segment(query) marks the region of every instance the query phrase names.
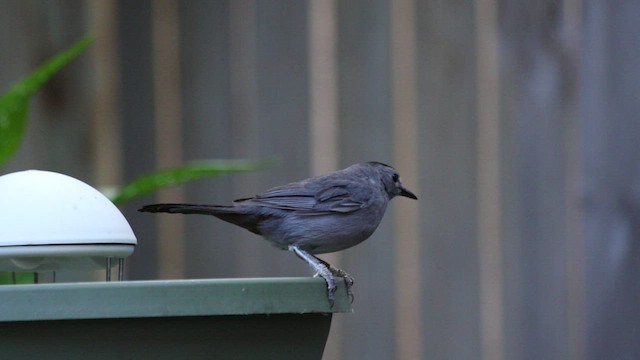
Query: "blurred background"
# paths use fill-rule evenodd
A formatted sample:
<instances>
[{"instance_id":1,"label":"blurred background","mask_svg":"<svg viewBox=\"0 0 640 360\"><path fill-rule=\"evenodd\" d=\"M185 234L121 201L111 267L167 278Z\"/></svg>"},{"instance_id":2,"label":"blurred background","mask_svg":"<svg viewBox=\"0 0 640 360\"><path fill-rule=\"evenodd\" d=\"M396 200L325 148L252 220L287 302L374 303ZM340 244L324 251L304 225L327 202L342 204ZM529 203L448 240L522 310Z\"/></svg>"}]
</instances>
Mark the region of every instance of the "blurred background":
<instances>
[{"instance_id":1,"label":"blurred background","mask_svg":"<svg viewBox=\"0 0 640 360\"><path fill-rule=\"evenodd\" d=\"M280 159L278 164L268 169L198 181L135 201L123 208L140 242L128 265L128 279L309 276L308 265L246 231L207 217L139 214L137 207L154 202L226 203L278 185L372 159L394 165L420 200L394 199L376 234L357 247L323 257L356 277L354 313L335 315L325 359L632 359L640 358L640 119L640 21L640 3L581 0L548 1L322 0L148 1L4 1L0 3L0 88L4 90L45 60L89 32L96 38L90 49L53 78L32 102L27 136L17 155L1 173L33 168L63 172L97 186L119 185L145 173L200 159Z\"/></svg>"}]
</instances>

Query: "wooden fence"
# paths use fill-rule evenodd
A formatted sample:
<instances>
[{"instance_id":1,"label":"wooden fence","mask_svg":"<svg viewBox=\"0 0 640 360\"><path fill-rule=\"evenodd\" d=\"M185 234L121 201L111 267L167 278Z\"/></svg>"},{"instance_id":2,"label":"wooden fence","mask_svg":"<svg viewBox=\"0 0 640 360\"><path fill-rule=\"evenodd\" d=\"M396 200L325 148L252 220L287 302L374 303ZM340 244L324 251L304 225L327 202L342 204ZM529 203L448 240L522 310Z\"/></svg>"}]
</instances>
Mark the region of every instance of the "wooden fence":
<instances>
[{"instance_id":1,"label":"wooden fence","mask_svg":"<svg viewBox=\"0 0 640 360\"><path fill-rule=\"evenodd\" d=\"M204 158L280 158L279 165L268 170L195 182L127 205L124 210L140 241L128 267L130 279L289 276L309 276L309 268L290 253L278 251L248 232L208 217L152 216L135 212L140 205L157 201L224 203L282 184L363 161L376 160L396 165L407 187L418 194L420 201L394 200L376 234L358 247L326 257L356 277L354 314L336 316L325 359L634 359L640 357L640 255L640 120L639 5L629 2L609 4L586 0L542 1L295 0L175 1L4 1L0 1L0 82L3 89L52 54L90 31L96 38L89 52L63 70L38 96L32 107L27 138L16 158L2 172L35 167L63 172L100 186L117 184L146 172Z\"/></svg>"}]
</instances>

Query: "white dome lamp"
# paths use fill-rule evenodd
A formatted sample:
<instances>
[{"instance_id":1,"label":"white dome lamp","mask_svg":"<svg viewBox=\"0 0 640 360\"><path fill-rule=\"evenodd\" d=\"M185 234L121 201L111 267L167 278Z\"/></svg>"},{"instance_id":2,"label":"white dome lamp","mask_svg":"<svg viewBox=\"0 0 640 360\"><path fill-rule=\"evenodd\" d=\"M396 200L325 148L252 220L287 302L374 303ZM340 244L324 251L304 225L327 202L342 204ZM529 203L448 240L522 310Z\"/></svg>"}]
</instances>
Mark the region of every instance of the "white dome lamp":
<instances>
[{"instance_id":1,"label":"white dome lamp","mask_svg":"<svg viewBox=\"0 0 640 360\"><path fill-rule=\"evenodd\" d=\"M106 269L107 282L111 280L111 258L117 258L119 263L118 279L123 280L123 259L132 254L137 241L132 229L122 214L112 202L94 188L74 178L61 174L47 171L29 170L0 176L0 271L25 272L54 271L54 282L56 270L95 269Z\"/></svg>"}]
</instances>

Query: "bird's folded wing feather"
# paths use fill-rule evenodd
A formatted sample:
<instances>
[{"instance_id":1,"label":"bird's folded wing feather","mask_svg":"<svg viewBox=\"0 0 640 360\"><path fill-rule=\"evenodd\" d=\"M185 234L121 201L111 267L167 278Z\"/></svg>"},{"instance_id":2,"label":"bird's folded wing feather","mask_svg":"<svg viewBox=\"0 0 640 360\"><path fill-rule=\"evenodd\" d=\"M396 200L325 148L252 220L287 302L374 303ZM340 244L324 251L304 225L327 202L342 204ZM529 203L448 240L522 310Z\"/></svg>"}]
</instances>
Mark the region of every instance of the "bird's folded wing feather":
<instances>
[{"instance_id":1,"label":"bird's folded wing feather","mask_svg":"<svg viewBox=\"0 0 640 360\"><path fill-rule=\"evenodd\" d=\"M306 215L318 215L330 213L347 213L355 211L364 206L366 202L361 199L355 199L347 184L339 184L318 189L303 183L295 183L279 187L274 188L252 198L239 200L241 202L245 201L263 206L285 210L296 211Z\"/></svg>"}]
</instances>

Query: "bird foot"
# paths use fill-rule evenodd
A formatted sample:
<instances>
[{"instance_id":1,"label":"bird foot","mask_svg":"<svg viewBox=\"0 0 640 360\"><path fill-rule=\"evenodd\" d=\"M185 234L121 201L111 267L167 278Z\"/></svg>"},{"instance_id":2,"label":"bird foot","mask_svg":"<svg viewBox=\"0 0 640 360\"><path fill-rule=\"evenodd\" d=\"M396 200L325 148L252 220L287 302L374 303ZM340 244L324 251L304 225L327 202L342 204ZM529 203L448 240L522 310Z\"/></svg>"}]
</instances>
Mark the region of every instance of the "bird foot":
<instances>
[{"instance_id":1,"label":"bird foot","mask_svg":"<svg viewBox=\"0 0 640 360\"><path fill-rule=\"evenodd\" d=\"M352 290L352 287L354 283L354 279L348 274L345 273L345 277L344 275L343 277L346 287L347 294L349 298L351 304L353 304L354 298L354 294Z\"/></svg>"},{"instance_id":2,"label":"bird foot","mask_svg":"<svg viewBox=\"0 0 640 360\"><path fill-rule=\"evenodd\" d=\"M335 300L335 294L337 288L334 276L342 277L344 280L350 300L353 301L353 294L351 291L351 287L353 284L353 278L345 272L330 265L324 261L299 248L294 245L290 245L288 249L293 252L299 257L307 262L316 272L315 276L321 276L325 281L327 285L327 298L331 308L334 306Z\"/></svg>"},{"instance_id":3,"label":"bird foot","mask_svg":"<svg viewBox=\"0 0 640 360\"><path fill-rule=\"evenodd\" d=\"M328 264L325 264L329 266L329 270L334 276L341 277L344 281L347 294L351 304L354 300L354 294L352 290L352 287L355 281L352 276L347 273L343 270L332 266ZM313 276L321 276L318 272Z\"/></svg>"},{"instance_id":4,"label":"bird foot","mask_svg":"<svg viewBox=\"0 0 640 360\"><path fill-rule=\"evenodd\" d=\"M334 277L329 268L324 266L324 264L320 264L318 268L314 267L317 271L314 277L318 277L318 276L322 277L325 281L327 285L327 298L331 308L332 308L335 302L335 293L337 290L337 286Z\"/></svg>"}]
</instances>

